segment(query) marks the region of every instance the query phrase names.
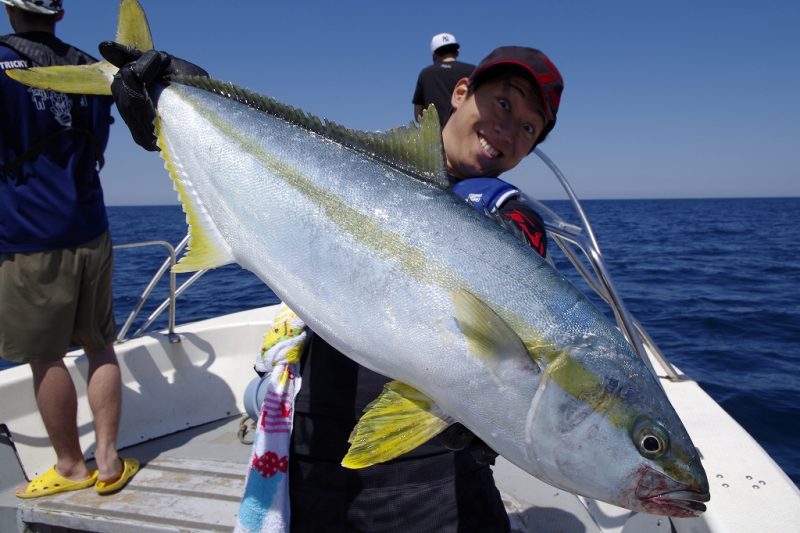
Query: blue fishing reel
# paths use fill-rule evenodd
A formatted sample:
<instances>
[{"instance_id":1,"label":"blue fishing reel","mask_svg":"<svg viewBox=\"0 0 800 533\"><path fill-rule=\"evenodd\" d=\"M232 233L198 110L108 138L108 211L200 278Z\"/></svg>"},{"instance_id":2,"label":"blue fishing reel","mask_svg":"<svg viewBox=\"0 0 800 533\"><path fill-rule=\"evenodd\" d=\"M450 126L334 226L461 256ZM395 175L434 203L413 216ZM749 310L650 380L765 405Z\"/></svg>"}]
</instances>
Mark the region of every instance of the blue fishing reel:
<instances>
[{"instance_id":1,"label":"blue fishing reel","mask_svg":"<svg viewBox=\"0 0 800 533\"><path fill-rule=\"evenodd\" d=\"M252 420L257 421L259 416L267 388L267 382L268 376L256 377L251 380L246 387L243 400L246 413Z\"/></svg>"}]
</instances>

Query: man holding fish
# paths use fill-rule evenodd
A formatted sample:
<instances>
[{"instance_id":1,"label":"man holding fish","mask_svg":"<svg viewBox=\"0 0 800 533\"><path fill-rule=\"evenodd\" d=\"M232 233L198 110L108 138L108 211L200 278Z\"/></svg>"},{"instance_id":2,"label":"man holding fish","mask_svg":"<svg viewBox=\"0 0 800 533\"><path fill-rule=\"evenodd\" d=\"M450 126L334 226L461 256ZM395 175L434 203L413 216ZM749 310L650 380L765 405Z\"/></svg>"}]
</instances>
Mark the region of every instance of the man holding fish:
<instances>
[{"instance_id":1,"label":"man holding fish","mask_svg":"<svg viewBox=\"0 0 800 533\"><path fill-rule=\"evenodd\" d=\"M473 529L483 531L507 531L510 524L489 468L497 454L460 424L454 424L437 437L394 460L353 471L338 464L349 448L348 437L365 407L378 396L389 379L352 361L318 335L310 334L302 363L303 386L297 396L290 458L292 529L309 530L317 525L331 530L406 529L437 531ZM485 58L470 76L458 81L451 97L453 113L441 131L452 191L478 210L514 226L524 240L542 256L546 254L547 242L542 219L525 202L519 190L496 177L513 168L545 138L554 126L563 84L559 71L542 52L531 48L509 46L498 48ZM130 127L135 141L148 150L158 150L151 119L155 116L143 79L150 83L167 73L183 73L184 67L174 68L180 60L165 54L148 53L140 60L122 65L112 87L120 113ZM108 59L118 61L125 51L104 49Z\"/></svg>"}]
</instances>

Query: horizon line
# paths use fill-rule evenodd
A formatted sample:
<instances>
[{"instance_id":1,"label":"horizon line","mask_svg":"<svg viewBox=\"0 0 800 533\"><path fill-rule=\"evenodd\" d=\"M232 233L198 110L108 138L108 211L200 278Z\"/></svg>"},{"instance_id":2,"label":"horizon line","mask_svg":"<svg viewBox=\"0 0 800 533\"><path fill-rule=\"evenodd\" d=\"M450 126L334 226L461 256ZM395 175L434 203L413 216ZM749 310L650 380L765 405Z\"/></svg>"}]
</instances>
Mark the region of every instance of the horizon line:
<instances>
[{"instance_id":1,"label":"horizon line","mask_svg":"<svg viewBox=\"0 0 800 533\"><path fill-rule=\"evenodd\" d=\"M590 201L640 201L663 200L746 200L787 199L800 199L800 195L792 196L720 196L698 197L647 197L613 198L587 197L579 198L579 202ZM106 203L106 207L166 207L181 206L180 202L177 201L173 203L158 203L128 204ZM569 198L534 198L538 201L544 202L555 201L564 201L568 202Z\"/></svg>"}]
</instances>

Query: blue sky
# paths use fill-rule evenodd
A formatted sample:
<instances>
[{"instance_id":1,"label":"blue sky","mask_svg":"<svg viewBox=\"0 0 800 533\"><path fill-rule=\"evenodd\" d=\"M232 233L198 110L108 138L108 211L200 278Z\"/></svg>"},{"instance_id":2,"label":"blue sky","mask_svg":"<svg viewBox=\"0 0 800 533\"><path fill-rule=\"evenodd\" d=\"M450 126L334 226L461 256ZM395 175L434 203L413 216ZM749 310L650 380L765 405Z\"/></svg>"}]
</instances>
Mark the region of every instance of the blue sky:
<instances>
[{"instance_id":1,"label":"blue sky","mask_svg":"<svg viewBox=\"0 0 800 533\"><path fill-rule=\"evenodd\" d=\"M156 47L200 64L215 76L349 126L369 130L383 130L409 122L412 117L411 99L419 70L430 63L430 36L443 31L454 33L462 44L461 60L476 63L496 45L515 44L540 48L550 56L566 80L557 127L541 147L568 176L579 198L644 198L800 196L800 3L793 1L671 1L595 0L437 3L428 1L377 2L373 1L315 2L140 0L148 16ZM160 158L135 146L120 119L116 119L102 176L109 205L168 204L177 203ZM117 2L113 0L65 0L66 16L57 28L60 37L97 56L97 43L115 36ZM564 197L559 188L541 163L532 157L504 177L542 200ZM11 31L6 16L1 17L0 34Z\"/></svg>"}]
</instances>

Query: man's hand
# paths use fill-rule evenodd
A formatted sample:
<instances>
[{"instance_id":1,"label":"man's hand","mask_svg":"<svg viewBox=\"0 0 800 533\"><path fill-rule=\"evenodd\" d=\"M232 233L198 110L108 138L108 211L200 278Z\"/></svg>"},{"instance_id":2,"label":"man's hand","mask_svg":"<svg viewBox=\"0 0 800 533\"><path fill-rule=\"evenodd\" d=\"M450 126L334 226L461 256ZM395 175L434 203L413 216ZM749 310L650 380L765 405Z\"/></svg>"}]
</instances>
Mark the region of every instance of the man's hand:
<instances>
[{"instance_id":1,"label":"man's hand","mask_svg":"<svg viewBox=\"0 0 800 533\"><path fill-rule=\"evenodd\" d=\"M498 454L468 429L460 423L455 423L445 429L440 436L445 447L451 450L456 451L467 449L473 456L477 463L485 465L494 463Z\"/></svg>"},{"instance_id":2,"label":"man's hand","mask_svg":"<svg viewBox=\"0 0 800 533\"><path fill-rule=\"evenodd\" d=\"M135 142L149 151L159 151L154 130L154 123L156 116L156 110L148 91L148 85L156 81L166 83L169 76L178 74L183 75L208 76L207 72L198 66L164 52L152 50L144 52L116 43L107 41L100 44L99 49L101 54L105 59L119 68L110 89L119 112L129 129Z\"/></svg>"}]
</instances>

